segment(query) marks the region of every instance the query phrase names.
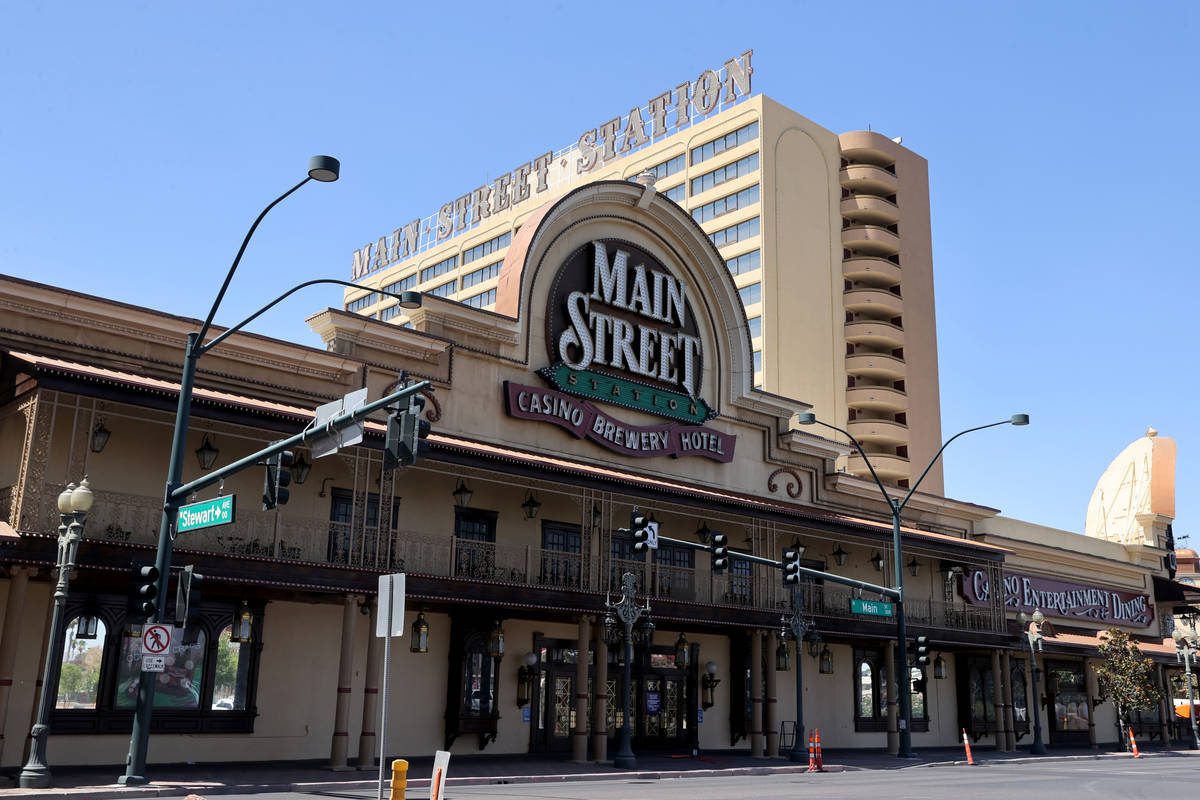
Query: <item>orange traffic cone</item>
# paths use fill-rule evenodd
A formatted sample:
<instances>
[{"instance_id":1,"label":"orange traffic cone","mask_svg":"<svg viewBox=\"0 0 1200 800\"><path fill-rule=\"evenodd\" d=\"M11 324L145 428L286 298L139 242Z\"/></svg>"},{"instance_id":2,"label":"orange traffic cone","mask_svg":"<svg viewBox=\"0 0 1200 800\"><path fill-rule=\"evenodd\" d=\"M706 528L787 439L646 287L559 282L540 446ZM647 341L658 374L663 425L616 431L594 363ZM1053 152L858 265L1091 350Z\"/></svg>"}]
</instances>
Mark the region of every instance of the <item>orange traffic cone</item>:
<instances>
[{"instance_id":1,"label":"orange traffic cone","mask_svg":"<svg viewBox=\"0 0 1200 800\"><path fill-rule=\"evenodd\" d=\"M962 731L963 742L965 749L967 761L967 765L974 765L972 753L967 734L964 727Z\"/></svg>"},{"instance_id":2,"label":"orange traffic cone","mask_svg":"<svg viewBox=\"0 0 1200 800\"><path fill-rule=\"evenodd\" d=\"M1128 731L1131 744L1134 756L1134 758L1140 758L1141 756L1137 746L1132 727L1129 727Z\"/></svg>"},{"instance_id":3,"label":"orange traffic cone","mask_svg":"<svg viewBox=\"0 0 1200 800\"><path fill-rule=\"evenodd\" d=\"M824 772L821 742L819 728L815 729L816 766L816 772Z\"/></svg>"},{"instance_id":4,"label":"orange traffic cone","mask_svg":"<svg viewBox=\"0 0 1200 800\"><path fill-rule=\"evenodd\" d=\"M815 731L810 733L809 742L809 761L808 772L817 772L815 753Z\"/></svg>"}]
</instances>

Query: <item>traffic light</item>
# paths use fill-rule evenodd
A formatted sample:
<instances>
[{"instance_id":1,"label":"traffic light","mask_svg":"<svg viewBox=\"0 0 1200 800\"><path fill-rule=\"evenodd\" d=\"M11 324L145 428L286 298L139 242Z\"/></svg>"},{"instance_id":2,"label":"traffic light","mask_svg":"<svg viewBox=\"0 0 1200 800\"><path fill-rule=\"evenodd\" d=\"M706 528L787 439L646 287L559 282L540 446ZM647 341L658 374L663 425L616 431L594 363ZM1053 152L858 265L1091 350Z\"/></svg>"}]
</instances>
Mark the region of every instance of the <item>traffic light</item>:
<instances>
[{"instance_id":1,"label":"traffic light","mask_svg":"<svg viewBox=\"0 0 1200 800\"><path fill-rule=\"evenodd\" d=\"M630 522L629 526L634 542L633 549L638 553L644 553L648 548L649 529L647 516L635 508L630 514Z\"/></svg>"},{"instance_id":2,"label":"traffic light","mask_svg":"<svg viewBox=\"0 0 1200 800\"><path fill-rule=\"evenodd\" d=\"M424 396L419 395L410 395L408 408L391 414L388 419L385 443L384 470L410 466L428 451L429 445L425 440L431 429L430 423L419 418L426 403Z\"/></svg>"},{"instance_id":3,"label":"traffic light","mask_svg":"<svg viewBox=\"0 0 1200 800\"><path fill-rule=\"evenodd\" d=\"M922 667L928 665L930 661L929 650L929 638L923 635L915 637L915 662L917 666Z\"/></svg>"},{"instance_id":4,"label":"traffic light","mask_svg":"<svg viewBox=\"0 0 1200 800\"><path fill-rule=\"evenodd\" d=\"M270 510L287 503L290 493L286 488L291 483L291 473L289 469L294 460L293 452L285 450L267 458L264 481L263 500L263 510Z\"/></svg>"},{"instance_id":5,"label":"traffic light","mask_svg":"<svg viewBox=\"0 0 1200 800\"><path fill-rule=\"evenodd\" d=\"M157 610L158 582L160 575L159 570L154 565L134 565L134 603L135 611L148 617L154 615Z\"/></svg>"},{"instance_id":6,"label":"traffic light","mask_svg":"<svg viewBox=\"0 0 1200 800\"><path fill-rule=\"evenodd\" d=\"M801 553L799 549L792 548L788 548L783 550L782 561L783 581L784 587L798 584L800 579L800 567Z\"/></svg>"},{"instance_id":7,"label":"traffic light","mask_svg":"<svg viewBox=\"0 0 1200 800\"><path fill-rule=\"evenodd\" d=\"M728 568L729 564L728 545L728 538L725 534L713 531L710 535L710 561L711 569L714 573L721 572Z\"/></svg>"},{"instance_id":8,"label":"traffic light","mask_svg":"<svg viewBox=\"0 0 1200 800\"><path fill-rule=\"evenodd\" d=\"M177 585L175 604L175 626L181 628L186 627L190 609L195 607L200 601L201 595L199 589L204 579L202 575L195 573L193 565L186 565L180 574Z\"/></svg>"}]
</instances>

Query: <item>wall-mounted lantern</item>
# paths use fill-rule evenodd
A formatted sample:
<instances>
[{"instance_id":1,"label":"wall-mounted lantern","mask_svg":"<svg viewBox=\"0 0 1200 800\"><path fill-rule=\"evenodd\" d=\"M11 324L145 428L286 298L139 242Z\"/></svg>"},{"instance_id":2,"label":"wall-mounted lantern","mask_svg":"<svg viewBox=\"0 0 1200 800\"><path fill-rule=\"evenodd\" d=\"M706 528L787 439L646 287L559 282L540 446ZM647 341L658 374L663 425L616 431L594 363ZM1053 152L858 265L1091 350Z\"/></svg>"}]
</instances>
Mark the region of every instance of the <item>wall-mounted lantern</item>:
<instances>
[{"instance_id":1,"label":"wall-mounted lantern","mask_svg":"<svg viewBox=\"0 0 1200 800\"><path fill-rule=\"evenodd\" d=\"M820 654L819 669L820 674L832 674L834 670L833 667L832 653L826 643Z\"/></svg>"},{"instance_id":2,"label":"wall-mounted lantern","mask_svg":"<svg viewBox=\"0 0 1200 800\"><path fill-rule=\"evenodd\" d=\"M702 705L704 709L710 708L715 704L714 696L716 687L720 684L721 680L715 677L719 667L714 661L708 661L704 668L704 673L701 678L702 694Z\"/></svg>"},{"instance_id":3,"label":"wall-mounted lantern","mask_svg":"<svg viewBox=\"0 0 1200 800\"><path fill-rule=\"evenodd\" d=\"M208 435L206 433L203 438L201 446L194 451L201 469L206 471L212 469L219 454L219 449L212 444Z\"/></svg>"},{"instance_id":4,"label":"wall-mounted lantern","mask_svg":"<svg viewBox=\"0 0 1200 800\"><path fill-rule=\"evenodd\" d=\"M535 666L537 662L537 655L531 651L524 656L522 665L518 671L518 684L517 703L520 708L527 705L530 701L537 672Z\"/></svg>"},{"instance_id":5,"label":"wall-mounted lantern","mask_svg":"<svg viewBox=\"0 0 1200 800\"><path fill-rule=\"evenodd\" d=\"M837 566L844 566L846 562L848 554L839 543L831 554Z\"/></svg>"},{"instance_id":6,"label":"wall-mounted lantern","mask_svg":"<svg viewBox=\"0 0 1200 800\"><path fill-rule=\"evenodd\" d=\"M107 444L111 435L111 431L104 426L103 419L97 423L97 424L91 436L90 448L93 453L101 453Z\"/></svg>"},{"instance_id":7,"label":"wall-mounted lantern","mask_svg":"<svg viewBox=\"0 0 1200 800\"><path fill-rule=\"evenodd\" d=\"M531 489L527 491L524 501L521 505L526 519L532 519L536 518L542 504L541 502L537 500Z\"/></svg>"},{"instance_id":8,"label":"wall-mounted lantern","mask_svg":"<svg viewBox=\"0 0 1200 800\"><path fill-rule=\"evenodd\" d=\"M427 653L430 627L424 616L424 610L419 610L418 615L411 628L411 634L410 651L414 653Z\"/></svg>"},{"instance_id":9,"label":"wall-mounted lantern","mask_svg":"<svg viewBox=\"0 0 1200 800\"><path fill-rule=\"evenodd\" d=\"M253 614L248 605L247 601L243 601L240 607L235 610L232 623L230 641L237 643L249 643L252 639L252 632Z\"/></svg>"},{"instance_id":10,"label":"wall-mounted lantern","mask_svg":"<svg viewBox=\"0 0 1200 800\"><path fill-rule=\"evenodd\" d=\"M457 507L464 508L469 506L473 491L467 486L462 478L459 478L455 489L452 493Z\"/></svg>"},{"instance_id":11,"label":"wall-mounted lantern","mask_svg":"<svg viewBox=\"0 0 1200 800\"><path fill-rule=\"evenodd\" d=\"M876 571L881 572L883 571L884 559L880 552L876 551L871 557L870 560Z\"/></svg>"}]
</instances>

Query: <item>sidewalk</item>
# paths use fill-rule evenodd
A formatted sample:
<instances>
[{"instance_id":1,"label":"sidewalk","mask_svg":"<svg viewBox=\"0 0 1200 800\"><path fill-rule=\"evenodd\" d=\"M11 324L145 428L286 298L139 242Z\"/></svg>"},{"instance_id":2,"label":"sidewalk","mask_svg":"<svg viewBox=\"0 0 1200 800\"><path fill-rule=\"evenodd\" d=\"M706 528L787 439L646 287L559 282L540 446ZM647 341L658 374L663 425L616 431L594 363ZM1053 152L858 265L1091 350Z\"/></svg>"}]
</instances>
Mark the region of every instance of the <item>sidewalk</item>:
<instances>
[{"instance_id":1,"label":"sidewalk","mask_svg":"<svg viewBox=\"0 0 1200 800\"><path fill-rule=\"evenodd\" d=\"M150 768L151 785L125 788L115 783L123 767L61 768L53 771L53 789L0 788L0 800L20 798L90 800L122 798L182 797L192 794L207 798L226 794L350 790L370 790L376 786L377 771L333 771L312 765L282 764L218 764L209 765L164 765ZM716 752L694 757L657 754L639 756L637 771L618 770L609 764L579 763L551 757L507 756L456 756L451 760L447 783L448 787L497 783L526 783L589 780L667 779L692 777L760 775L807 772L807 760L797 764L781 758L753 758L741 753ZM878 751L834 750L825 752L826 771L903 769L925 767L966 767L964 755L960 748L936 748L918 752L918 758L905 761ZM1030 756L1026 750L1003 754L986 749L975 751L976 765L1030 759L1038 761L1133 757L1120 751L1054 748L1045 757ZM427 797L432 756L409 759L409 797ZM1197 751L1142 748L1142 755L1147 758L1200 756Z\"/></svg>"}]
</instances>

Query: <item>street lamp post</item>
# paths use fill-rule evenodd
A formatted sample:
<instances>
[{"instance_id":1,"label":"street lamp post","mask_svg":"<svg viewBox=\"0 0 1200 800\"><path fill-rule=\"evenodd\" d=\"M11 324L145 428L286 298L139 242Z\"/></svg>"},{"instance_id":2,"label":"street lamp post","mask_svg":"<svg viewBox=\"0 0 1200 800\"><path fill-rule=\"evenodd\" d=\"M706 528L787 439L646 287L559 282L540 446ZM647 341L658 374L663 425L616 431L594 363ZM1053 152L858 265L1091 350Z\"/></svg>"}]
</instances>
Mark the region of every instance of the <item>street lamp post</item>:
<instances>
[{"instance_id":1,"label":"street lamp post","mask_svg":"<svg viewBox=\"0 0 1200 800\"><path fill-rule=\"evenodd\" d=\"M791 592L792 614L787 624L796 647L796 697L795 702L796 722L792 747L789 753L789 759L794 762L802 762L807 756L804 744L803 687L802 667L803 661L802 650L805 637L812 628L812 620L803 615L802 600L799 587L793 584Z\"/></svg>"},{"instance_id":2,"label":"street lamp post","mask_svg":"<svg viewBox=\"0 0 1200 800\"><path fill-rule=\"evenodd\" d=\"M611 636L617 629L617 620L623 625L624 643L623 695L622 701L623 719L618 751L613 760L614 766L625 769L636 769L637 762L631 746L632 735L630 699L632 681L632 672L634 625L641 618L646 617L643 638L648 641L653 636L654 625L649 619L650 606L648 598L644 606L637 605L635 598L636 579L633 573L625 572L621 579L621 598L614 604L606 597L606 631Z\"/></svg>"},{"instance_id":3,"label":"street lamp post","mask_svg":"<svg viewBox=\"0 0 1200 800\"><path fill-rule=\"evenodd\" d=\"M1186 637L1177 627L1172 634L1176 644L1177 660L1184 664L1187 684L1187 693L1189 712L1189 717L1193 738L1192 749L1200 749L1200 735L1197 728L1197 721L1194 707L1192 679L1192 661L1196 654L1198 644L1196 637Z\"/></svg>"},{"instance_id":4,"label":"street lamp post","mask_svg":"<svg viewBox=\"0 0 1200 800\"><path fill-rule=\"evenodd\" d=\"M75 566L76 557L86 518L94 499L85 476L78 487L71 482L57 498L60 520L56 564L58 572L50 634L45 662L37 717L31 731L32 743L28 760L19 775L19 785L23 788L48 788L51 782L51 774L46 758L46 748L49 731L49 714L55 703L61 669L60 639L63 634L65 607L69 591L70 575Z\"/></svg>"},{"instance_id":5,"label":"street lamp post","mask_svg":"<svg viewBox=\"0 0 1200 800\"><path fill-rule=\"evenodd\" d=\"M1031 619L1022 611L1018 616L1018 620L1029 645L1030 654L1031 679L1034 733L1034 739L1029 752L1035 755L1045 755L1047 751L1043 741L1040 717L1040 698L1038 684L1038 669L1036 661L1036 651L1041 651L1043 647L1043 638L1041 627L1045 618L1040 609L1036 609Z\"/></svg>"},{"instance_id":6,"label":"street lamp post","mask_svg":"<svg viewBox=\"0 0 1200 800\"><path fill-rule=\"evenodd\" d=\"M249 229L200 330L189 334L186 345L155 563L160 577L154 602L155 610L147 619L151 623L161 621L166 607L175 518L183 500L176 491L182 486L183 465L194 381L199 358L237 331L298 290L316 284L335 284L355 288L353 283L335 279L310 280L293 287L240 322L205 343L204 338L210 329L215 315L251 238L267 213L276 205L311 180L333 182L339 178L340 162L331 156L313 156L309 162L308 176L270 203L259 215ZM125 786L146 784L145 767L156 680L140 680L125 773L117 781ZM421 306L420 292L377 292L398 298L402 307L413 308Z\"/></svg>"},{"instance_id":7,"label":"street lamp post","mask_svg":"<svg viewBox=\"0 0 1200 800\"><path fill-rule=\"evenodd\" d=\"M907 653L906 628L903 595L903 581L904 563L902 559L901 532L901 513L930 470L950 443L964 434L996 426L1010 424L1018 426L1028 425L1029 419L1028 414L1013 414L1010 419L963 430L946 440L901 500L887 491L858 440L846 430L818 420L813 413L799 414L799 424L805 425L818 424L841 433L851 441L866 464L874 480L883 494L891 512L893 532L894 579L897 596L895 601L898 654L902 678L899 682L900 698L899 747L898 756L902 758L915 758L911 743L911 687Z\"/></svg>"}]
</instances>

